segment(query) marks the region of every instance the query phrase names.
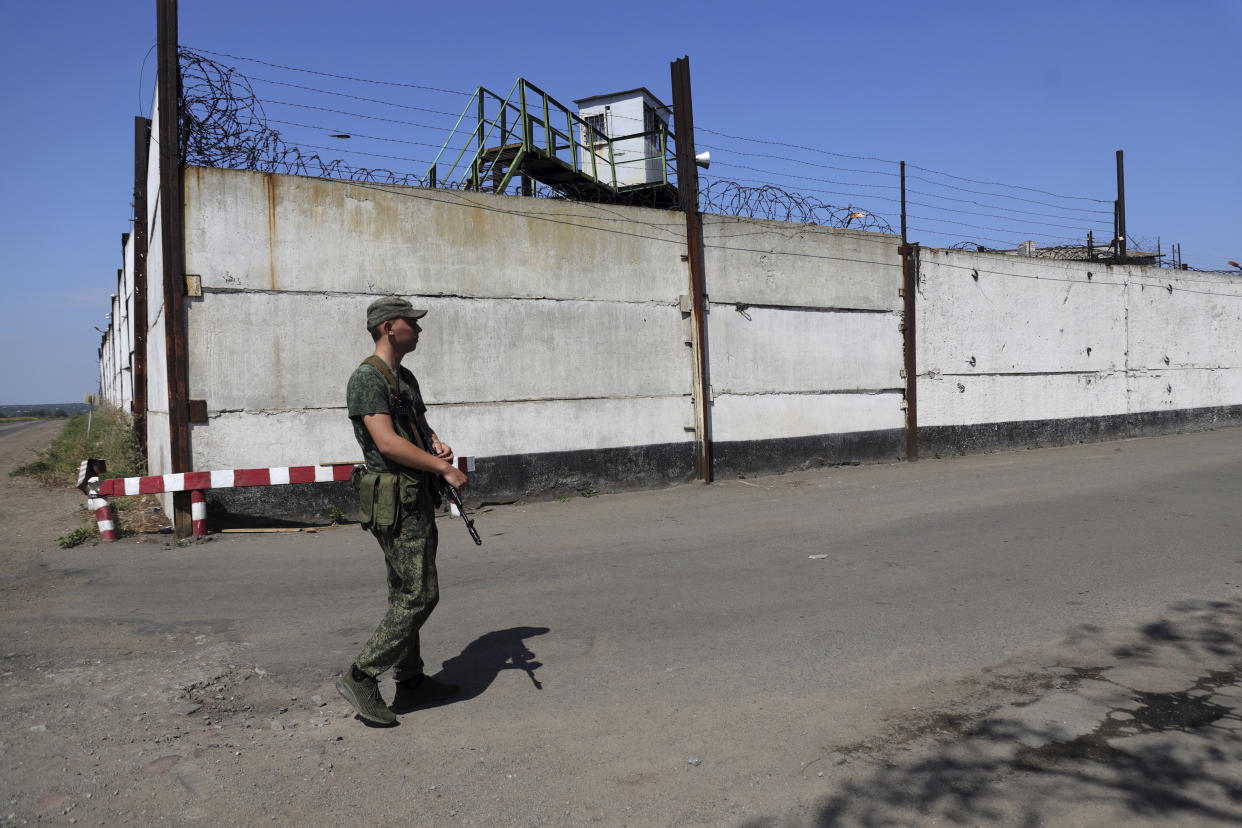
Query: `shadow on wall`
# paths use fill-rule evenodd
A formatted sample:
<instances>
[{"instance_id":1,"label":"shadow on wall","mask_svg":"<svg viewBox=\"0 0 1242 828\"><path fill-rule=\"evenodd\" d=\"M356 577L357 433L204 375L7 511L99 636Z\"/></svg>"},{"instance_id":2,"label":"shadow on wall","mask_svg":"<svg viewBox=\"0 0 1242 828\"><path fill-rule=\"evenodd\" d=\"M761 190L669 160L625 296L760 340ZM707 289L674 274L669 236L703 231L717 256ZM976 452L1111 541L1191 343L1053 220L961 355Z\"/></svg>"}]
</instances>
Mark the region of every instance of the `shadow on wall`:
<instances>
[{"instance_id":1,"label":"shadow on wall","mask_svg":"<svg viewBox=\"0 0 1242 828\"><path fill-rule=\"evenodd\" d=\"M1096 664L1057 664L1035 674L990 679L992 689L1009 691L1007 703L965 713L943 710L905 716L879 740L837 748L826 762L828 774L842 781L802 821L817 825L904 825L925 823L1031 825L1141 820L1155 824L1242 822L1242 602L1187 603L1172 607L1168 617L1131 632L1128 641L1117 642L1090 626L1076 631L1067 644L1095 651ZM779 819L758 819L750 825L781 824Z\"/></svg>"}]
</instances>

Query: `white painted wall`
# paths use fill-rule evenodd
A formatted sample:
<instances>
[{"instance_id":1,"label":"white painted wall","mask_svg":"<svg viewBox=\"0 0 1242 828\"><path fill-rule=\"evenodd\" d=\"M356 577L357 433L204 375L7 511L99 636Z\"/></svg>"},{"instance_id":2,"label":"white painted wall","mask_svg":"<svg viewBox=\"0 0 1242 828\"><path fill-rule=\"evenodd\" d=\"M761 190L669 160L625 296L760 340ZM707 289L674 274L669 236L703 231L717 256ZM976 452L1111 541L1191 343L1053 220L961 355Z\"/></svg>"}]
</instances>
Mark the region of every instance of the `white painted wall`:
<instances>
[{"instance_id":1,"label":"white painted wall","mask_svg":"<svg viewBox=\"0 0 1242 828\"><path fill-rule=\"evenodd\" d=\"M919 423L920 427L1117 415L1242 404L1242 361L1237 348L1242 330L1242 281L1226 275L1155 268L1044 260L945 250L921 250L918 307Z\"/></svg>"},{"instance_id":2,"label":"white painted wall","mask_svg":"<svg viewBox=\"0 0 1242 828\"><path fill-rule=\"evenodd\" d=\"M904 428L902 357L899 238L871 233L710 215L704 217L705 263L710 299L708 334L713 405L713 437L720 441L757 440Z\"/></svg>"},{"instance_id":3,"label":"white painted wall","mask_svg":"<svg viewBox=\"0 0 1242 828\"><path fill-rule=\"evenodd\" d=\"M110 296L108 326L101 340L99 351L99 393L104 401L115 407L126 411L130 410L133 397L132 379L133 343L132 310L133 299L132 236L126 242L123 248L123 267L115 278L115 292Z\"/></svg>"},{"instance_id":4,"label":"white painted wall","mask_svg":"<svg viewBox=\"0 0 1242 828\"><path fill-rule=\"evenodd\" d=\"M345 379L372 346L362 324L366 305L380 294L399 293L430 309L418 351L408 358L433 408L429 416L463 454L490 456L690 442L692 357L679 297L688 291L683 216L672 212L192 168L186 175L187 271L201 275L205 295L189 302L190 395L208 400L210 423L191 427L195 468L274 465L353 459L357 451L343 407ZM902 427L897 240L868 233L708 217L706 231L712 302L709 318L717 440L742 440ZM748 319L734 308L738 302L749 304Z\"/></svg>"},{"instance_id":5,"label":"white painted wall","mask_svg":"<svg viewBox=\"0 0 1242 828\"><path fill-rule=\"evenodd\" d=\"M160 194L160 165L157 141L152 140L148 154L148 167L146 176L148 244L146 264L147 336L146 340L147 418L147 473L153 475L171 473L171 437L168 398L168 364L166 346L163 281L164 277L164 262L161 229L162 214ZM159 113L157 104L153 104L150 134L154 138L159 135ZM158 495L166 513L172 514L172 494ZM158 87L154 94L158 102Z\"/></svg>"},{"instance_id":6,"label":"white painted wall","mask_svg":"<svg viewBox=\"0 0 1242 828\"><path fill-rule=\"evenodd\" d=\"M346 377L373 346L362 325L367 304L380 295L398 293L429 309L419 350L407 360L424 385L431 419L462 455L497 456L690 443L693 418L690 329L678 299L687 292L683 215L663 211L194 168L186 176L186 271L201 276L204 296L187 300L190 395L208 403L209 423L190 427L194 469L300 464L358 459L344 405ZM1242 326L1242 283L1223 275L1049 261L926 249L921 254L917 304L920 425L947 426L1086 417L1242 404L1242 370L1236 348ZM875 233L705 215L704 226L714 438L722 443L898 431L904 427L899 239ZM170 469L157 153L149 171L148 339L149 459L152 474ZM120 370L111 351L100 377Z\"/></svg>"},{"instance_id":7,"label":"white painted wall","mask_svg":"<svg viewBox=\"0 0 1242 828\"><path fill-rule=\"evenodd\" d=\"M202 276L204 296L189 303L190 395L208 400L210 423L191 427L195 468L270 465L356 458L358 451L343 407L346 378L374 346L364 329L365 307L380 295L399 292L429 310L420 347L406 362L418 374L436 421L459 452L481 456L684 442L689 419L690 356L683 342L678 297L685 290L684 219L666 212L210 170L187 172L187 269Z\"/></svg>"}]
</instances>

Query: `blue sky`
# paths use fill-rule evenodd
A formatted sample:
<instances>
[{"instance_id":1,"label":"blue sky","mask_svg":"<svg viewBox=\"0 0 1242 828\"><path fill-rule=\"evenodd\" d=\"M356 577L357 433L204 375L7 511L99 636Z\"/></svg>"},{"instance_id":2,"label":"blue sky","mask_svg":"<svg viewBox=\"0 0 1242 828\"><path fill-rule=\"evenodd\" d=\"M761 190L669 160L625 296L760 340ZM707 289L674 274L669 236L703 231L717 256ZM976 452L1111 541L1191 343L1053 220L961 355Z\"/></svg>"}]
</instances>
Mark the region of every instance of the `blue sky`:
<instances>
[{"instance_id":1,"label":"blue sky","mask_svg":"<svg viewBox=\"0 0 1242 828\"><path fill-rule=\"evenodd\" d=\"M1124 148L1130 237L1181 243L1184 261L1211 270L1242 259L1242 93L1242 3L1226 0L1187 2L789 4L780 2L650 5L568 4L520 8L508 3L415 4L388 2L181 0L181 45L323 72L470 92L479 85L504 93L522 75L562 101L643 85L669 102L669 61L690 55L698 144L714 146L710 178L772 184L893 216L894 160L961 177L924 172L924 204L910 239L936 245L987 237L1007 242L1044 233L1076 238L1085 215L1101 223L1115 193L1115 150ZM96 354L121 258L120 235L129 229L134 115L150 115L155 35L155 1L16 3L4 3L7 36L0 57L5 123L0 148L10 167L3 179L3 300L0 304L0 404L76 401L96 387ZM1036 189L1023 215L1040 214L1040 227L965 202L997 202L962 190L1024 193L962 182L960 177ZM464 96L348 83L330 87L431 109L458 110ZM266 104L267 115L324 129L280 128L289 143L319 141L343 116ZM241 71L327 89L323 78L218 57ZM423 160L431 150L412 146L381 150L370 151ZM323 96L297 98L255 83L259 95L296 102ZM722 134L786 143L794 147L725 138ZM345 98L344 111L363 111L364 106ZM419 164L367 157L384 166Z\"/></svg>"}]
</instances>

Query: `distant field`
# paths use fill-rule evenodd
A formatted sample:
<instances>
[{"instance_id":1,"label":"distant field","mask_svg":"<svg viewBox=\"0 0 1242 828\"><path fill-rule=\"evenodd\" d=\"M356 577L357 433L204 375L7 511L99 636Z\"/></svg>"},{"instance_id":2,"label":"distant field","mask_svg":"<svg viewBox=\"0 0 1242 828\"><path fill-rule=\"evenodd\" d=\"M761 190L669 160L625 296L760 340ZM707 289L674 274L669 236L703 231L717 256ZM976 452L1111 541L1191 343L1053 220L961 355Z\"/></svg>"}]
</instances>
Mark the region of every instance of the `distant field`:
<instances>
[{"instance_id":1,"label":"distant field","mask_svg":"<svg viewBox=\"0 0 1242 828\"><path fill-rule=\"evenodd\" d=\"M18 417L37 419L54 417L58 411L70 415L87 411L90 407L83 403L52 403L38 404L6 405L0 404L0 419L6 419Z\"/></svg>"}]
</instances>

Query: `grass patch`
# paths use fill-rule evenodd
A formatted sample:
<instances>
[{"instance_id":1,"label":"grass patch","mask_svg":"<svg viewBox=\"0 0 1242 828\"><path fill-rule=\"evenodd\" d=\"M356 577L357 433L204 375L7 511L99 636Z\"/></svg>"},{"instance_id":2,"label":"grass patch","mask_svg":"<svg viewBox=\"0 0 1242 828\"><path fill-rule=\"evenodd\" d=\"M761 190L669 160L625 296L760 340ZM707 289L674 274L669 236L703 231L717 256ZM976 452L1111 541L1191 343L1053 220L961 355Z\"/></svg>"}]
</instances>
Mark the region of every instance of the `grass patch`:
<instances>
[{"instance_id":1,"label":"grass patch","mask_svg":"<svg viewBox=\"0 0 1242 828\"><path fill-rule=\"evenodd\" d=\"M30 478L47 488L75 488L79 464L86 458L100 458L107 461L107 477L142 476L146 471L146 465L128 413L109 406L101 406L91 415L83 413L69 417L59 435L47 446L38 452L33 460L12 470L10 476ZM152 495L110 498L117 513L117 537L124 537L140 532L154 531L166 525L167 521ZM83 525L58 538L59 547L66 549L100 542L99 529L93 513L83 508Z\"/></svg>"},{"instance_id":2,"label":"grass patch","mask_svg":"<svg viewBox=\"0 0 1242 828\"><path fill-rule=\"evenodd\" d=\"M58 538L58 544L63 549L73 548L89 541L93 543L98 543L99 539L99 532L97 526L91 525L84 525Z\"/></svg>"},{"instance_id":3,"label":"grass patch","mask_svg":"<svg viewBox=\"0 0 1242 828\"><path fill-rule=\"evenodd\" d=\"M35 459L12 470L10 476L31 478L48 488L75 485L78 468L81 461L88 458L106 459L109 477L139 476L145 474L146 464L134 431L131 418L124 411L108 406L101 406L90 416L86 413L77 414L69 418L60 434L46 447L37 453Z\"/></svg>"}]
</instances>

